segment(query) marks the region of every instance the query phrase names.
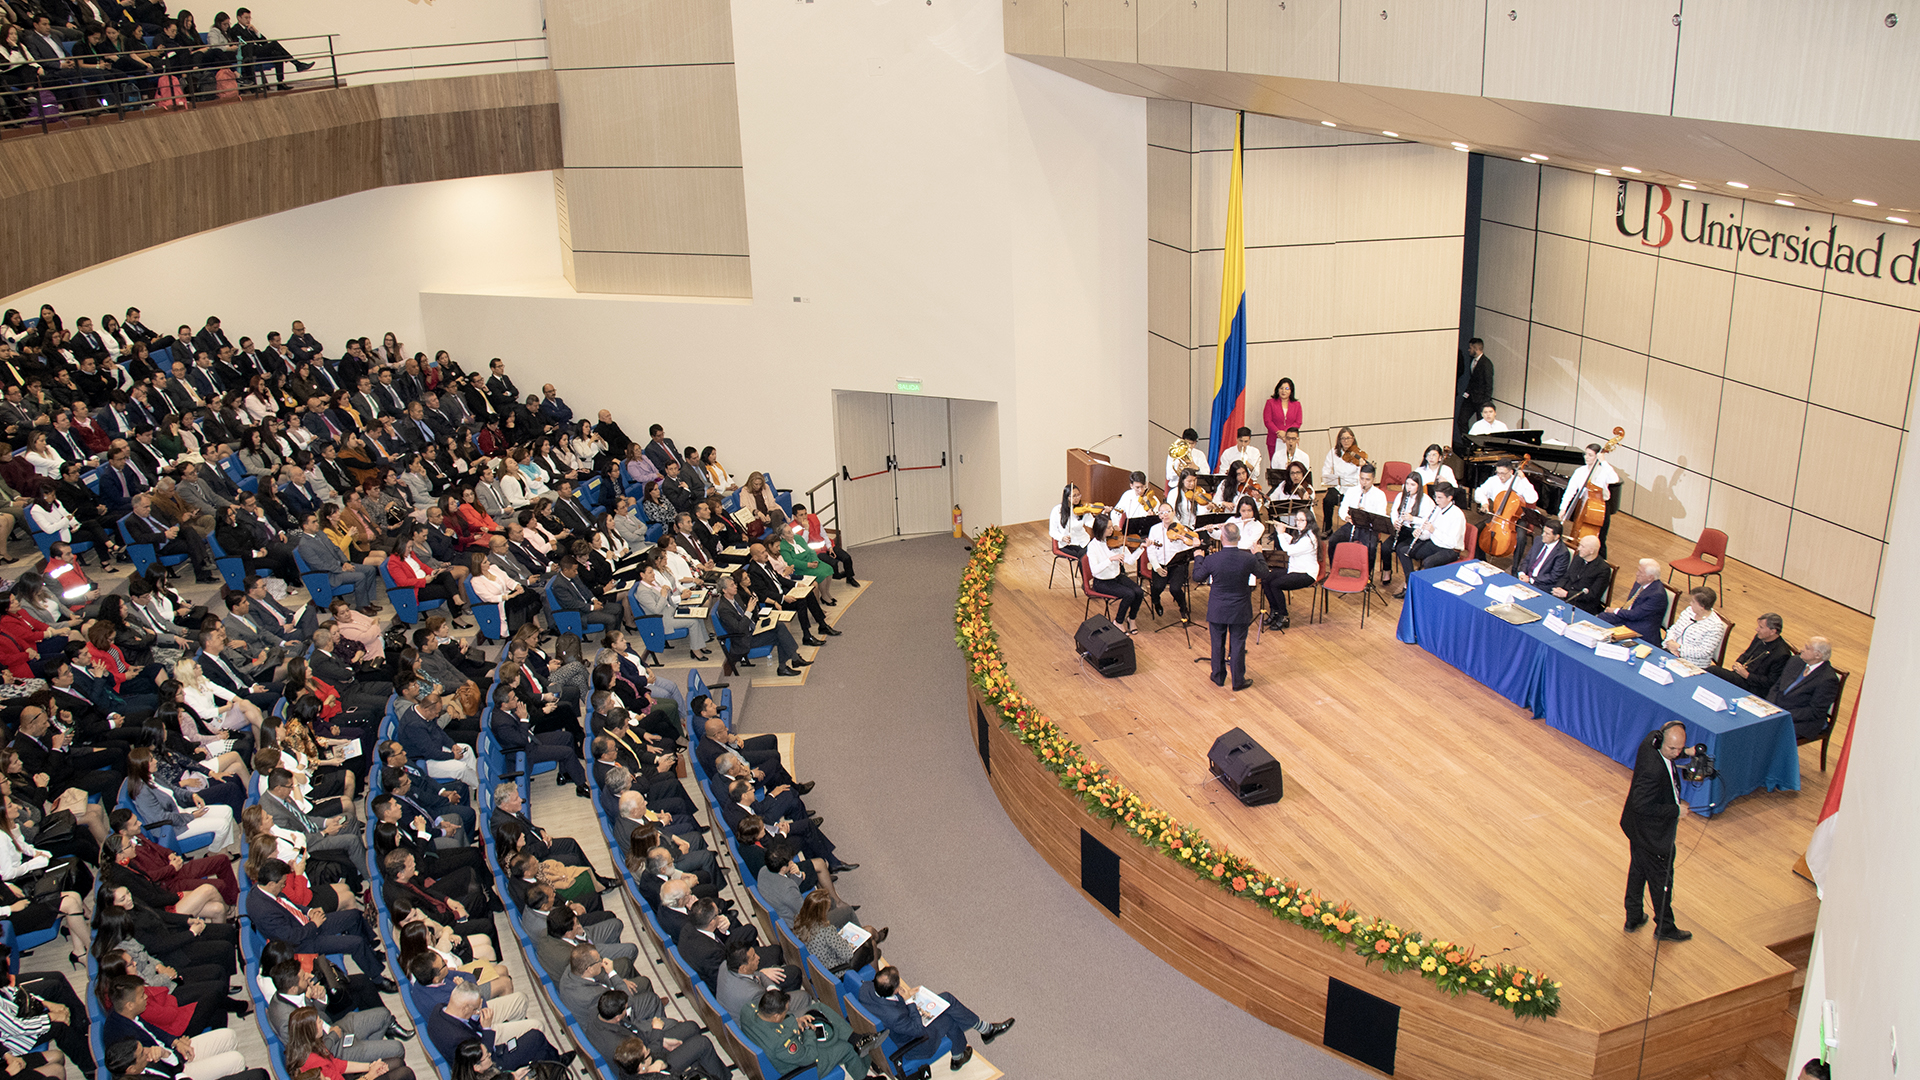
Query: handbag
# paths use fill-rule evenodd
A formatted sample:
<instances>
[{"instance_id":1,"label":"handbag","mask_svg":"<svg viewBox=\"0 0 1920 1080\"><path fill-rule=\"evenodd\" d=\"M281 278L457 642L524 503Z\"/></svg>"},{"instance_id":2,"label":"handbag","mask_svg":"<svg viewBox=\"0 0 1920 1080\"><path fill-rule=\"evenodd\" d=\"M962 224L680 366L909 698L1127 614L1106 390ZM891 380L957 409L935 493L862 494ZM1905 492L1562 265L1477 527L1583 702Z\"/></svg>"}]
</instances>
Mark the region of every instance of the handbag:
<instances>
[{"instance_id":1,"label":"handbag","mask_svg":"<svg viewBox=\"0 0 1920 1080\"><path fill-rule=\"evenodd\" d=\"M70 810L59 810L44 816L34 836L35 846L45 846L62 842L71 837L75 826L75 816Z\"/></svg>"},{"instance_id":2,"label":"handbag","mask_svg":"<svg viewBox=\"0 0 1920 1080\"><path fill-rule=\"evenodd\" d=\"M56 897L61 893L71 891L85 895L91 891L94 883L93 872L75 856L65 856L55 860L49 866L38 873L31 892L34 897Z\"/></svg>"}]
</instances>

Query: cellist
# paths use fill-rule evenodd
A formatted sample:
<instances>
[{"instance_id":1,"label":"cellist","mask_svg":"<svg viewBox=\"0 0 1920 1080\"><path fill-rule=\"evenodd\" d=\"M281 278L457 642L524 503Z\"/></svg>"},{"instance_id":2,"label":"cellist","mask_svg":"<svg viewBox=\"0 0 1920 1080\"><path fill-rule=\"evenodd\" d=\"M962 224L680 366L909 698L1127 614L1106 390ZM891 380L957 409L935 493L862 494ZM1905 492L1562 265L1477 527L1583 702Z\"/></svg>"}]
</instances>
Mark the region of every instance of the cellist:
<instances>
[{"instance_id":1,"label":"cellist","mask_svg":"<svg viewBox=\"0 0 1920 1080\"><path fill-rule=\"evenodd\" d=\"M1482 483L1475 491L1474 498L1477 505L1484 511L1490 514L1494 513L1494 504L1499 495L1510 490L1519 496L1528 505L1536 504L1538 499L1537 491L1519 470L1515 462L1509 459L1497 464L1494 475Z\"/></svg>"},{"instance_id":2,"label":"cellist","mask_svg":"<svg viewBox=\"0 0 1920 1080\"><path fill-rule=\"evenodd\" d=\"M1600 444L1590 442L1585 449L1585 463L1574 472L1569 479L1559 510L1559 516L1563 521L1572 522L1585 508L1589 484L1599 488L1602 504L1612 505L1611 488L1621 480L1620 475L1606 459L1605 450ZM1601 557L1605 558L1605 541L1610 522L1610 514L1600 527Z\"/></svg>"}]
</instances>

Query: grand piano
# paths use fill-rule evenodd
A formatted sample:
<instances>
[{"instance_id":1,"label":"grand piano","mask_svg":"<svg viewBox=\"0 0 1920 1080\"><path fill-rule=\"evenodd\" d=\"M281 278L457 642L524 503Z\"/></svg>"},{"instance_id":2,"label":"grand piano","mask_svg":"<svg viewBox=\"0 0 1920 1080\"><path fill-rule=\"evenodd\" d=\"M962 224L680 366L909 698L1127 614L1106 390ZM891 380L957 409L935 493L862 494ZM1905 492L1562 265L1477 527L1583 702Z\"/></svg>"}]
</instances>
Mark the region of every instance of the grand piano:
<instances>
[{"instance_id":1,"label":"grand piano","mask_svg":"<svg viewBox=\"0 0 1920 1080\"><path fill-rule=\"evenodd\" d=\"M1552 514L1559 508L1572 473L1585 462L1584 447L1543 444L1541 429L1526 429L1481 436L1462 435L1460 446L1455 448L1464 468L1461 479L1471 488L1484 481L1498 462L1510 459L1517 462L1528 455L1532 458L1523 471L1539 493L1538 505L1545 514ZM1621 485L1614 485L1610 491L1608 514L1617 510Z\"/></svg>"}]
</instances>

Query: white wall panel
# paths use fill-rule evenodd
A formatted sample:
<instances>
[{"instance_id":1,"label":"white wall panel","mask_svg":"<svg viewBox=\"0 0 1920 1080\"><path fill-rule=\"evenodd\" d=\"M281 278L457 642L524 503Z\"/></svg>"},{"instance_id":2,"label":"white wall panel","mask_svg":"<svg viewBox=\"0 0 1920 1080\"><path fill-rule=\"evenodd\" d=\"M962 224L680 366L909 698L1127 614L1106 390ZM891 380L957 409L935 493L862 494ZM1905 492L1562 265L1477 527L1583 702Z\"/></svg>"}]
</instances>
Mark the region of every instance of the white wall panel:
<instances>
[{"instance_id":1,"label":"white wall panel","mask_svg":"<svg viewBox=\"0 0 1920 1080\"><path fill-rule=\"evenodd\" d=\"M1588 270L1587 294L1583 332L1585 336L1638 352L1648 351L1654 303L1654 284L1658 260L1651 255L1602 245L1592 245Z\"/></svg>"},{"instance_id":2,"label":"white wall panel","mask_svg":"<svg viewBox=\"0 0 1920 1080\"><path fill-rule=\"evenodd\" d=\"M1584 239L1589 235L1596 184L1593 175L1558 168L1542 168L1539 213L1539 228L1543 231Z\"/></svg>"},{"instance_id":3,"label":"white wall panel","mask_svg":"<svg viewBox=\"0 0 1920 1080\"><path fill-rule=\"evenodd\" d=\"M1808 463L1800 451L1808 408L1805 402L1729 380L1725 381L1714 466L1715 478L1780 504L1793 504L1797 479L1808 474Z\"/></svg>"},{"instance_id":4,"label":"white wall panel","mask_svg":"<svg viewBox=\"0 0 1920 1080\"><path fill-rule=\"evenodd\" d=\"M1571 427L1579 385L1579 370L1581 355L1581 339L1576 335L1537 322L1532 330L1527 357L1526 398L1525 405L1529 418L1537 415L1553 419ZM1528 426L1539 426L1530 420Z\"/></svg>"},{"instance_id":5,"label":"white wall panel","mask_svg":"<svg viewBox=\"0 0 1920 1080\"><path fill-rule=\"evenodd\" d=\"M1148 371L1147 414L1150 422L1177 432L1184 426L1191 411L1190 392L1190 350L1151 333L1148 339Z\"/></svg>"},{"instance_id":6,"label":"white wall panel","mask_svg":"<svg viewBox=\"0 0 1920 1080\"><path fill-rule=\"evenodd\" d=\"M1587 277L1590 247L1587 243L1542 231L1536 244L1532 318L1537 322L1577 334L1582 330L1587 296Z\"/></svg>"},{"instance_id":7,"label":"white wall panel","mask_svg":"<svg viewBox=\"0 0 1920 1080\"><path fill-rule=\"evenodd\" d=\"M1771 575L1783 576L1791 510L1788 506L1716 481L1712 487L1706 527L1718 529L1728 535L1727 553L1730 557ZM1748 631L1737 626L1734 630L1734 642L1744 641ZM1730 646L1730 655L1736 655L1741 645Z\"/></svg>"},{"instance_id":8,"label":"white wall panel","mask_svg":"<svg viewBox=\"0 0 1920 1080\"><path fill-rule=\"evenodd\" d=\"M1804 398L1809 386L1816 333L1820 316L1821 293L1779 284L1759 278L1739 277L1735 283L1725 371L1728 378L1790 396Z\"/></svg>"},{"instance_id":9,"label":"white wall panel","mask_svg":"<svg viewBox=\"0 0 1920 1080\"><path fill-rule=\"evenodd\" d=\"M1872 614L1885 546L1881 541L1855 533L1806 514L1794 512L1790 527L1785 563L1784 577L1844 604ZM1816 629L1806 627L1800 635L1802 640Z\"/></svg>"},{"instance_id":10,"label":"white wall panel","mask_svg":"<svg viewBox=\"0 0 1920 1080\"><path fill-rule=\"evenodd\" d=\"M1343 243L1335 246L1335 319L1341 333L1375 333L1457 326L1459 315L1459 270L1463 240L1457 235L1429 239Z\"/></svg>"},{"instance_id":11,"label":"white wall panel","mask_svg":"<svg viewBox=\"0 0 1920 1080\"><path fill-rule=\"evenodd\" d=\"M1822 301L1809 400L1813 403L1891 425L1904 426L1914 364L1916 340L1920 337L1920 313L1837 296L1827 296Z\"/></svg>"},{"instance_id":12,"label":"white wall panel","mask_svg":"<svg viewBox=\"0 0 1920 1080\"><path fill-rule=\"evenodd\" d=\"M1709 373L1722 374L1725 369L1735 275L1675 260L1661 259L1658 265L1649 350L1653 356Z\"/></svg>"},{"instance_id":13,"label":"white wall panel","mask_svg":"<svg viewBox=\"0 0 1920 1080\"><path fill-rule=\"evenodd\" d=\"M1138 40L1137 7L1131 0L1067 0L1064 13L1065 56L1083 59L1132 63L1136 61Z\"/></svg>"},{"instance_id":14,"label":"white wall panel","mask_svg":"<svg viewBox=\"0 0 1920 1080\"><path fill-rule=\"evenodd\" d=\"M1468 95L1481 94L1482 56L1487 6L1484 0L1383 0L1379 3L1349 3L1342 6L1340 79L1350 83Z\"/></svg>"},{"instance_id":15,"label":"white wall panel","mask_svg":"<svg viewBox=\"0 0 1920 1080\"><path fill-rule=\"evenodd\" d=\"M1190 252L1193 248L1193 155L1181 151L1166 149L1150 143L1147 149L1148 184L1148 239Z\"/></svg>"},{"instance_id":16,"label":"white wall panel","mask_svg":"<svg viewBox=\"0 0 1920 1080\"><path fill-rule=\"evenodd\" d=\"M1643 454L1634 481L1635 489L1631 513L1636 517L1689 540L1696 539L1705 526L1711 481L1709 477L1684 467Z\"/></svg>"},{"instance_id":17,"label":"white wall panel","mask_svg":"<svg viewBox=\"0 0 1920 1080\"><path fill-rule=\"evenodd\" d=\"M1227 0L1132 0L1139 12L1139 62L1143 64L1218 70L1226 68Z\"/></svg>"},{"instance_id":18,"label":"white wall panel","mask_svg":"<svg viewBox=\"0 0 1920 1080\"><path fill-rule=\"evenodd\" d=\"M1582 345L1579 371L1578 394L1573 421L1576 427L1594 431L1607 431L1616 426L1631 426L1642 417L1649 392L1649 362L1644 355L1587 338ZM1658 454L1660 449L1643 439L1635 439L1636 444Z\"/></svg>"},{"instance_id":19,"label":"white wall panel","mask_svg":"<svg viewBox=\"0 0 1920 1080\"><path fill-rule=\"evenodd\" d=\"M1475 297L1477 305L1525 320L1530 314L1534 271L1534 245L1537 234L1534 230L1517 228L1494 222L1483 222L1480 229L1478 276Z\"/></svg>"},{"instance_id":20,"label":"white wall panel","mask_svg":"<svg viewBox=\"0 0 1920 1080\"><path fill-rule=\"evenodd\" d=\"M1540 166L1530 162L1521 162L1491 156L1483 158L1484 166L1481 195L1481 221L1495 221L1531 230L1536 227L1540 192Z\"/></svg>"},{"instance_id":21,"label":"white wall panel","mask_svg":"<svg viewBox=\"0 0 1920 1080\"><path fill-rule=\"evenodd\" d=\"M1814 262L1794 258L1785 239L1797 236L1800 249L1814 242L1825 243L1834 219L1831 214L1820 214L1749 199L1741 215L1743 231L1750 237L1737 256L1736 269L1739 273L1812 289L1822 289L1827 272Z\"/></svg>"},{"instance_id":22,"label":"white wall panel","mask_svg":"<svg viewBox=\"0 0 1920 1080\"><path fill-rule=\"evenodd\" d=\"M1228 0L1228 70L1331 82L1339 79L1340 0L1290 0L1285 5L1272 0Z\"/></svg>"},{"instance_id":23,"label":"white wall panel","mask_svg":"<svg viewBox=\"0 0 1920 1080\"><path fill-rule=\"evenodd\" d=\"M1192 346L1191 290L1194 256L1163 244L1148 242L1146 259L1148 278L1148 328L1152 333L1184 346Z\"/></svg>"},{"instance_id":24,"label":"white wall panel","mask_svg":"<svg viewBox=\"0 0 1920 1080\"><path fill-rule=\"evenodd\" d=\"M1452 150L1402 142L1350 149L1340 154L1337 182L1338 234L1342 241L1459 235L1463 227L1465 175L1469 156Z\"/></svg>"},{"instance_id":25,"label":"white wall panel","mask_svg":"<svg viewBox=\"0 0 1920 1080\"><path fill-rule=\"evenodd\" d=\"M1890 509L1888 494L1893 488L1902 432L1813 405L1808 409L1801 453L1799 480L1793 501L1795 508L1859 533L1884 540Z\"/></svg>"},{"instance_id":26,"label":"white wall panel","mask_svg":"<svg viewBox=\"0 0 1920 1080\"><path fill-rule=\"evenodd\" d=\"M1496 9L1486 25L1486 76L1484 92L1489 97L1570 105L1630 112L1666 114L1671 101L1673 72L1680 30L1675 20L1680 0L1616 0L1594 4L1512 0Z\"/></svg>"},{"instance_id":27,"label":"white wall panel","mask_svg":"<svg viewBox=\"0 0 1920 1080\"><path fill-rule=\"evenodd\" d=\"M1335 328L1344 326L1335 307L1339 291L1337 245L1257 249L1247 252L1248 320L1249 340L1262 341L1324 337L1340 331ZM1218 276L1209 285L1210 291L1197 294L1216 297L1205 310L1205 319L1212 324L1201 330L1207 343L1218 337Z\"/></svg>"},{"instance_id":28,"label":"white wall panel","mask_svg":"<svg viewBox=\"0 0 1920 1080\"><path fill-rule=\"evenodd\" d=\"M1471 336L1483 338L1486 359L1495 366L1494 398L1515 407L1502 411L1516 414L1525 396L1527 343L1530 324L1523 318L1517 318L1482 307L1477 309Z\"/></svg>"}]
</instances>

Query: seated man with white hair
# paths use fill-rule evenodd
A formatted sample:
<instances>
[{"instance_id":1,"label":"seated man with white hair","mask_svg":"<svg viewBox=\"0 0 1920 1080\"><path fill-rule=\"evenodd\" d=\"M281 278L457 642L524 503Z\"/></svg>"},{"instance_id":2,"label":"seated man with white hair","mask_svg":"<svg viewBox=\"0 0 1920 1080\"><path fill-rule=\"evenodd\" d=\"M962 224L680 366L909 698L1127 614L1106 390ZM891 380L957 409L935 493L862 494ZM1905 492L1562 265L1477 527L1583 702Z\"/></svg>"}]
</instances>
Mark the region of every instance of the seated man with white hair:
<instances>
[{"instance_id":1,"label":"seated man with white hair","mask_svg":"<svg viewBox=\"0 0 1920 1080\"><path fill-rule=\"evenodd\" d=\"M452 1060L459 1045L469 1039L479 1039L491 1054L499 1069L511 1072L537 1061L559 1061L570 1066L577 1057L577 1051L558 1052L539 1029L536 1019L496 1022L494 1016L473 984L462 982L454 989L445 1006L428 1016L428 1035L444 1057Z\"/></svg>"},{"instance_id":2,"label":"seated man with white hair","mask_svg":"<svg viewBox=\"0 0 1920 1080\"><path fill-rule=\"evenodd\" d=\"M1599 613L1599 618L1611 624L1629 627L1649 644L1661 641L1661 628L1667 608L1666 590L1659 581L1661 568L1659 562L1650 558L1639 559L1636 575L1625 604L1606 608Z\"/></svg>"}]
</instances>

